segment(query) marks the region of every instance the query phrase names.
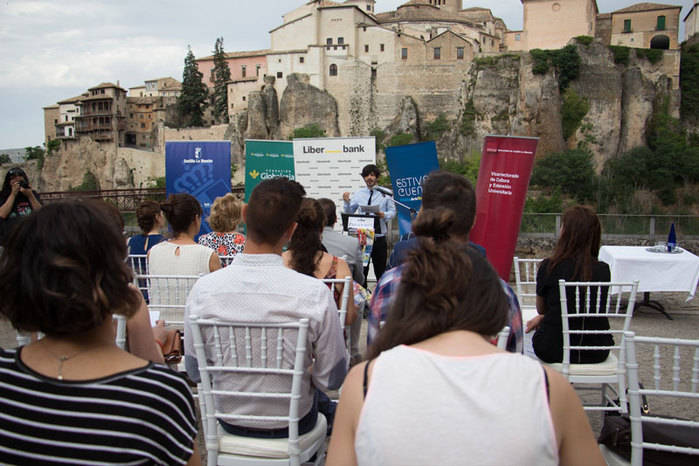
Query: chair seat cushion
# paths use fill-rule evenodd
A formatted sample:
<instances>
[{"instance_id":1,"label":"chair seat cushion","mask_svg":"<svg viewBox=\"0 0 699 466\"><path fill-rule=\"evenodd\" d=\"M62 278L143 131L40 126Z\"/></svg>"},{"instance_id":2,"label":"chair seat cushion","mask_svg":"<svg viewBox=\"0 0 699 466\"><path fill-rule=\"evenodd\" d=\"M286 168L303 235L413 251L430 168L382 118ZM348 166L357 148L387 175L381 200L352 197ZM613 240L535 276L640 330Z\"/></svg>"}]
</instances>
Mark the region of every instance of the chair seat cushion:
<instances>
[{"instance_id":1,"label":"chair seat cushion","mask_svg":"<svg viewBox=\"0 0 699 466\"><path fill-rule=\"evenodd\" d=\"M257 438L233 435L223 432L219 441L219 453L225 453L256 457L269 458L289 458L288 438L271 439L263 438ZM299 437L299 448L302 453L313 445L318 440L326 436L327 428L327 421L323 414L318 413L317 422L313 429L307 433Z\"/></svg>"},{"instance_id":2,"label":"chair seat cushion","mask_svg":"<svg viewBox=\"0 0 699 466\"><path fill-rule=\"evenodd\" d=\"M600 363L588 364L569 364L569 376L612 376L616 375L618 368L618 362L617 357L611 353L606 360ZM563 371L563 363L552 363L546 365L559 372Z\"/></svg>"}]
</instances>

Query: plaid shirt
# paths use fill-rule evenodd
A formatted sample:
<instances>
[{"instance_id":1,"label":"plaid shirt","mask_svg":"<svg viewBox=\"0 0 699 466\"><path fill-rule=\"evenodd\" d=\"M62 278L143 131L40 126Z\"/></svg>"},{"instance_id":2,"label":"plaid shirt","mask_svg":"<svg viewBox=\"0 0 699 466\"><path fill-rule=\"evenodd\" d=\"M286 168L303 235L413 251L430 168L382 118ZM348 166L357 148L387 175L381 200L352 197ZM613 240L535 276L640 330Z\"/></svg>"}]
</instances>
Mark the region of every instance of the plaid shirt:
<instances>
[{"instance_id":1,"label":"plaid shirt","mask_svg":"<svg viewBox=\"0 0 699 466\"><path fill-rule=\"evenodd\" d=\"M402 265L386 271L382 276L373 293L370 305L370 311L367 318L368 322L367 347L371 344L380 330L381 322L385 320L391 307L399 285L403 266ZM507 351L519 353L523 352L523 327L521 310L515 293L507 283L500 279L501 284L509 303L508 325L511 329L507 344Z\"/></svg>"}]
</instances>

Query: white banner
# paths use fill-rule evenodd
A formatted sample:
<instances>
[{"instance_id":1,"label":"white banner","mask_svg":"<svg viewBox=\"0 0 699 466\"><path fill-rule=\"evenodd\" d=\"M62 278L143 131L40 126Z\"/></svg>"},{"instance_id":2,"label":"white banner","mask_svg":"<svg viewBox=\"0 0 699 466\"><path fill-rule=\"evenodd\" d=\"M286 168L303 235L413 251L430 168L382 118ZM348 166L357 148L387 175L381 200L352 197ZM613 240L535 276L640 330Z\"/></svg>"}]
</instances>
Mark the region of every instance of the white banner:
<instances>
[{"instance_id":1,"label":"white banner","mask_svg":"<svg viewBox=\"0 0 699 466\"><path fill-rule=\"evenodd\" d=\"M341 228L340 214L343 206L342 193L346 191L352 193L365 185L361 175L362 169L366 164L376 164L375 137L323 138L302 138L293 140L295 175L296 180L304 186L308 197L317 198L328 198L334 201L338 208L338 222L335 229Z\"/></svg>"}]
</instances>

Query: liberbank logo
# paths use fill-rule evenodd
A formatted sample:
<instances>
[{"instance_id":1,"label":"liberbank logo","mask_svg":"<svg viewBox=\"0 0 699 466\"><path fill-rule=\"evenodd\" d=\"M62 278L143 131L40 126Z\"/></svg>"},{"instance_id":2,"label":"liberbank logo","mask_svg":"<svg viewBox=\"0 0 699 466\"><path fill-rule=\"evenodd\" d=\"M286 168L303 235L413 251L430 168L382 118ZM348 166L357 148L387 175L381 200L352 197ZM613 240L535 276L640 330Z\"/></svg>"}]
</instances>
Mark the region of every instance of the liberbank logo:
<instances>
[{"instance_id":1,"label":"liberbank logo","mask_svg":"<svg viewBox=\"0 0 699 466\"><path fill-rule=\"evenodd\" d=\"M302 152L305 154L329 154L352 153L364 153L365 149L363 144L355 145L343 145L341 150L332 150L325 148L327 147L319 146L306 145L302 146Z\"/></svg>"}]
</instances>

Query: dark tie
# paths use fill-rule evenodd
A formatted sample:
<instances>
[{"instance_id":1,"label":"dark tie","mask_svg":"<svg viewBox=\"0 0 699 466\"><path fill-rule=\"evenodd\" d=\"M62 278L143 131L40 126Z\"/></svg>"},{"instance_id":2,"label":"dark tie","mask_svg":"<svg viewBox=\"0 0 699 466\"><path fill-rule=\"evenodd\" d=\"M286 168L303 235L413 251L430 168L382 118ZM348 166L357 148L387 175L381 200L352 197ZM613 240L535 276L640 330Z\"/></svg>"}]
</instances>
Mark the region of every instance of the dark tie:
<instances>
[{"instance_id":1,"label":"dark tie","mask_svg":"<svg viewBox=\"0 0 699 466\"><path fill-rule=\"evenodd\" d=\"M368 200L368 204L366 205L371 205L371 203L373 195L373 190L370 190L370 195Z\"/></svg>"}]
</instances>

